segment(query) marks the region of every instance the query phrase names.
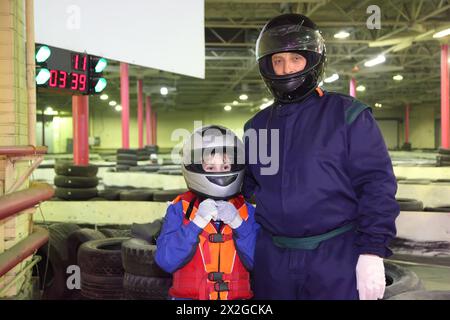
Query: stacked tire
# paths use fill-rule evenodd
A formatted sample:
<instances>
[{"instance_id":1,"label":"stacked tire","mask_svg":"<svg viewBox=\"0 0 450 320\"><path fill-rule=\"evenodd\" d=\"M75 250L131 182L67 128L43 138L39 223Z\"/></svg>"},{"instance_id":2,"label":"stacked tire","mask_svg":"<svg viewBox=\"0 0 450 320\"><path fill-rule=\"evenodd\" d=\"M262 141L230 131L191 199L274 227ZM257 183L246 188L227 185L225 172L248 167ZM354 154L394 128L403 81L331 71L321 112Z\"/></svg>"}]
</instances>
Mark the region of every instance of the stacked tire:
<instances>
[{"instance_id":1,"label":"stacked tire","mask_svg":"<svg viewBox=\"0 0 450 320\"><path fill-rule=\"evenodd\" d=\"M78 251L78 263L81 273L81 295L85 298L93 300L116 300L123 299L124 295L123 287L124 275L124 271L122 266L121 249L122 243L129 238L121 237L123 238L112 238L89 241L82 244Z\"/></svg>"},{"instance_id":2,"label":"stacked tire","mask_svg":"<svg viewBox=\"0 0 450 320\"><path fill-rule=\"evenodd\" d=\"M450 166L450 149L440 148L439 147L437 158L436 156L437 162L436 166Z\"/></svg>"},{"instance_id":3,"label":"stacked tire","mask_svg":"<svg viewBox=\"0 0 450 320\"><path fill-rule=\"evenodd\" d=\"M138 166L138 161L145 161L149 160L150 156L150 152L144 148L139 149L118 149L116 159L117 157L117 162L116 171L138 171L134 169Z\"/></svg>"},{"instance_id":4,"label":"stacked tire","mask_svg":"<svg viewBox=\"0 0 450 320\"><path fill-rule=\"evenodd\" d=\"M54 179L54 183L56 187L55 196L58 198L66 200L86 200L97 197L97 187L99 180L96 176L98 171L98 167L93 165L80 166L65 162L60 162L55 164L55 169L56 175Z\"/></svg>"},{"instance_id":5,"label":"stacked tire","mask_svg":"<svg viewBox=\"0 0 450 320\"><path fill-rule=\"evenodd\" d=\"M171 274L165 272L159 268L155 261L156 246L143 239L133 238L123 242L122 247L122 261L125 272L123 283L125 298L131 300L166 300L168 297L168 291L172 283Z\"/></svg>"}]
</instances>

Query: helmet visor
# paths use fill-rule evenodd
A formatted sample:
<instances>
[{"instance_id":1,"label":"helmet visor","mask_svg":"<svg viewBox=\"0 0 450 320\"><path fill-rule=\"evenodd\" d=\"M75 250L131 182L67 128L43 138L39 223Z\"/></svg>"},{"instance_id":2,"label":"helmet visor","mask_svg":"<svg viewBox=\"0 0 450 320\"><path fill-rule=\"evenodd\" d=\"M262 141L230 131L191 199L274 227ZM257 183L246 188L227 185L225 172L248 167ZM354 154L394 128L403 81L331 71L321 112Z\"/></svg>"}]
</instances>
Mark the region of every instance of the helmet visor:
<instances>
[{"instance_id":1,"label":"helmet visor","mask_svg":"<svg viewBox=\"0 0 450 320\"><path fill-rule=\"evenodd\" d=\"M299 25L293 25L284 25L269 29L261 34L258 39L256 45L256 56L257 60L268 55L279 52L294 51L309 51L322 54L324 50L324 40L319 31Z\"/></svg>"}]
</instances>

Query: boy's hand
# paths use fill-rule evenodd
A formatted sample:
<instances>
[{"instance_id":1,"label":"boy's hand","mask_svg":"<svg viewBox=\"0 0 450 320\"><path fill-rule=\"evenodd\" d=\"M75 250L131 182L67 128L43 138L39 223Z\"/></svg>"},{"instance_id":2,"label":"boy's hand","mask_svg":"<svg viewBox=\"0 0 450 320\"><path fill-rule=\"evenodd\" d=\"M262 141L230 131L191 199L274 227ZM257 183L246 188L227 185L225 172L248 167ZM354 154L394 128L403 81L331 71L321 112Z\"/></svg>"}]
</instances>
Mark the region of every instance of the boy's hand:
<instances>
[{"instance_id":1,"label":"boy's hand","mask_svg":"<svg viewBox=\"0 0 450 320\"><path fill-rule=\"evenodd\" d=\"M236 229L237 228L241 225L243 221L234 205L229 202L225 201L217 201L218 209L218 220L220 220L229 225L232 229Z\"/></svg>"},{"instance_id":2,"label":"boy's hand","mask_svg":"<svg viewBox=\"0 0 450 320\"><path fill-rule=\"evenodd\" d=\"M211 199L207 199L203 201L202 201L199 206L196 214L193 220L191 221L194 223L199 227L203 229L209 223L211 219L217 219L218 212L217 205L215 201Z\"/></svg>"},{"instance_id":3,"label":"boy's hand","mask_svg":"<svg viewBox=\"0 0 450 320\"><path fill-rule=\"evenodd\" d=\"M384 294L385 288L385 273L383 261L383 258L374 255L366 254L361 254L359 257L356 268L357 288L359 292L360 300L373 300L382 299Z\"/></svg>"}]
</instances>

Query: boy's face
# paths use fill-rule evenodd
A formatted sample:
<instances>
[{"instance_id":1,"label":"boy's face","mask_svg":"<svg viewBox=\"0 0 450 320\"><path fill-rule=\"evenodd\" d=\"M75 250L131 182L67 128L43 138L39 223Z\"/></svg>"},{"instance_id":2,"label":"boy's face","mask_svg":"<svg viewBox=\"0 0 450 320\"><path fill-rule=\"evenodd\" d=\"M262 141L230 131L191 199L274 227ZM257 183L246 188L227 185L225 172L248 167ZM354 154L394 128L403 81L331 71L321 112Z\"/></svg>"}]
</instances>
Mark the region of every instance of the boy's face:
<instances>
[{"instance_id":1,"label":"boy's face","mask_svg":"<svg viewBox=\"0 0 450 320\"><path fill-rule=\"evenodd\" d=\"M202 165L204 171L207 172L228 172L231 170L231 166L229 158L226 154L215 153L214 155L209 155L203 160Z\"/></svg>"},{"instance_id":2,"label":"boy's face","mask_svg":"<svg viewBox=\"0 0 450 320\"><path fill-rule=\"evenodd\" d=\"M275 74L279 76L286 75L298 72L303 70L306 66L307 62L306 58L299 54L294 52L283 52L279 53L272 54L272 64Z\"/></svg>"}]
</instances>

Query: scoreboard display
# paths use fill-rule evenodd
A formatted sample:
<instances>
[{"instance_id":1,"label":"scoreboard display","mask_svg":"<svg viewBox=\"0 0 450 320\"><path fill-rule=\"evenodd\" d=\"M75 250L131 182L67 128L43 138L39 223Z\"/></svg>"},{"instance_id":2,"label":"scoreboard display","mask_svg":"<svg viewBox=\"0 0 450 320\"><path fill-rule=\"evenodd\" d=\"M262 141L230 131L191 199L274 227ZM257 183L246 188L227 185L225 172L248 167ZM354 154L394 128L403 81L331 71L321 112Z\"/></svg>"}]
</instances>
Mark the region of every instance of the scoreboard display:
<instances>
[{"instance_id":1,"label":"scoreboard display","mask_svg":"<svg viewBox=\"0 0 450 320\"><path fill-rule=\"evenodd\" d=\"M100 93L106 86L106 80L102 76L102 72L107 64L106 59L84 53L80 53L45 45L36 44L36 83L37 87L51 88L68 92L75 94L91 94Z\"/></svg>"}]
</instances>

